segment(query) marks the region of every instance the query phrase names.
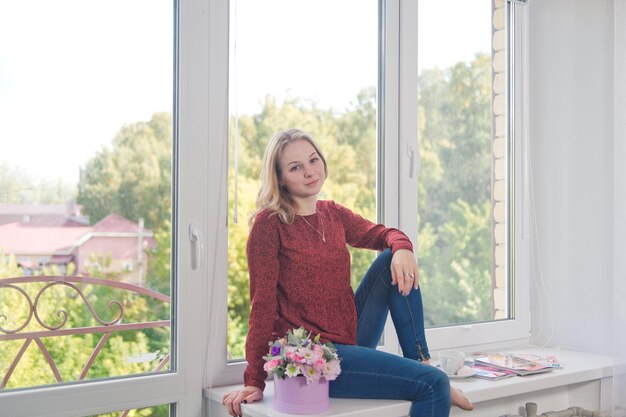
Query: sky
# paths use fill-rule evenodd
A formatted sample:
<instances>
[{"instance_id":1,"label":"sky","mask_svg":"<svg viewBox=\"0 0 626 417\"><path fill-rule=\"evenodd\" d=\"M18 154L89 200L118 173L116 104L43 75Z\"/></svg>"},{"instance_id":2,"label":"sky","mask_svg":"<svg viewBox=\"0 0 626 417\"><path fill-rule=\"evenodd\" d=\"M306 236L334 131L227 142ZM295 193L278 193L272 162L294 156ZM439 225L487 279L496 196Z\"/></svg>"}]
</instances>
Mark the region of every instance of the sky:
<instances>
[{"instance_id":1,"label":"sky","mask_svg":"<svg viewBox=\"0 0 626 417\"><path fill-rule=\"evenodd\" d=\"M110 142L122 126L149 119L153 113L172 110L173 52L172 0L32 0L26 1L0 0L0 162L44 182L60 178L73 184L78 180L79 167ZM231 66L234 77L231 81L231 107L238 115L257 112L263 99L268 93L278 98L303 97L340 111L350 106L361 88L375 85L377 77L377 0L237 0L232 2L232 28L237 34ZM490 0L420 0L418 25L420 39L418 60L420 68L447 67L461 60L470 60L478 50L488 51L490 44ZM486 28L482 33L476 27Z\"/></svg>"}]
</instances>

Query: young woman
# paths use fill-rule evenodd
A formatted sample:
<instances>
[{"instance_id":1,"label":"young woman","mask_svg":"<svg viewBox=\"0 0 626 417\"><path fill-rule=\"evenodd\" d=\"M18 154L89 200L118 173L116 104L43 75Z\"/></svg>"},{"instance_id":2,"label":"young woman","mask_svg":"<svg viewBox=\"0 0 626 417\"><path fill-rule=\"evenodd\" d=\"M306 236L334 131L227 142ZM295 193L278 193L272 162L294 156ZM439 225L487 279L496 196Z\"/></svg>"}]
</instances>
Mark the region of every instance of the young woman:
<instances>
[{"instance_id":1,"label":"young woman","mask_svg":"<svg viewBox=\"0 0 626 417\"><path fill-rule=\"evenodd\" d=\"M302 130L292 129L279 132L272 137L265 151L261 176L261 187L257 200L257 211L252 217L247 249L250 278L251 309L246 347L247 368L244 374L244 389L231 392L223 397L223 402L232 416L241 415L241 405L262 399L267 373L262 369L269 342L285 335L288 330L302 326L325 341L334 342L341 360L341 375L330 383L330 397L400 399L412 401L411 416L449 416L451 403L469 411L474 407L461 391L451 388L447 375L429 364L430 357L425 337L422 302L418 281L418 270L411 242L402 231L373 223L332 201L317 200L328 173L326 160L313 138ZM347 246L383 251L369 268L355 294L350 287L350 256ZM376 350L389 311L392 317L404 358Z\"/></svg>"}]
</instances>

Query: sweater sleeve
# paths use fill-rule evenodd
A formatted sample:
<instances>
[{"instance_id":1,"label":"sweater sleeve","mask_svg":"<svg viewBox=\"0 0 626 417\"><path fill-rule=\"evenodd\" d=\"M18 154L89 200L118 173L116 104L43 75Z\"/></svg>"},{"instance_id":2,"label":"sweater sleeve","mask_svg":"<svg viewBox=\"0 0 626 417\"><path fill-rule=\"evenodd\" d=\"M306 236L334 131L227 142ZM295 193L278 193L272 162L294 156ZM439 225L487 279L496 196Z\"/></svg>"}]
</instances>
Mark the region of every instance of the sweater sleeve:
<instances>
[{"instance_id":1,"label":"sweater sleeve","mask_svg":"<svg viewBox=\"0 0 626 417\"><path fill-rule=\"evenodd\" d=\"M333 203L335 210L341 218L346 232L346 242L353 247L377 250L384 250L389 248L393 254L400 249L407 249L413 252L413 246L408 236L401 231L395 228L388 228L381 224L376 224L351 211L347 208L337 203Z\"/></svg>"},{"instance_id":2,"label":"sweater sleeve","mask_svg":"<svg viewBox=\"0 0 626 417\"><path fill-rule=\"evenodd\" d=\"M264 361L262 357L268 353L268 343L275 338L273 334L275 321L277 320L277 286L279 274L279 266L278 255L280 243L277 221L279 221L277 216L268 216L267 211L258 214L250 232L247 245L247 253L250 283L250 295L251 307L249 321L249 331L246 341L246 357L248 364L244 374L244 386L255 386L263 390L267 373L263 370Z\"/></svg>"}]
</instances>

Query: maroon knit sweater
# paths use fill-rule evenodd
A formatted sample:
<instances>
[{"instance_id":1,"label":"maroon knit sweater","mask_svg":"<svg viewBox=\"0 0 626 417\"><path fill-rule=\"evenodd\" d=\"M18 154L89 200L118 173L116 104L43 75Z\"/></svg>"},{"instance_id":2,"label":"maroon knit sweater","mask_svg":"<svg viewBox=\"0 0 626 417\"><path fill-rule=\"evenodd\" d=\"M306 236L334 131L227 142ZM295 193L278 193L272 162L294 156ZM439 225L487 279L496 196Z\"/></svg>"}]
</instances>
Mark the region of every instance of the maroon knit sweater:
<instances>
[{"instance_id":1,"label":"maroon knit sweater","mask_svg":"<svg viewBox=\"0 0 626 417\"><path fill-rule=\"evenodd\" d=\"M408 237L399 230L375 224L332 201L317 201L317 213L305 217L310 226L298 215L291 225L282 223L277 215L262 210L256 217L248 239L247 254L249 267L251 308L246 346L247 367L244 374L245 386L257 386L263 391L267 374L263 369L264 361L262 357L268 353L268 343L284 336L288 330L302 326L315 335L320 334L322 341L356 345L356 311L353 292L350 283L350 255L346 245L354 247L381 250L389 248L394 252L399 249L413 249ZM322 241L321 231L327 242Z\"/></svg>"}]
</instances>

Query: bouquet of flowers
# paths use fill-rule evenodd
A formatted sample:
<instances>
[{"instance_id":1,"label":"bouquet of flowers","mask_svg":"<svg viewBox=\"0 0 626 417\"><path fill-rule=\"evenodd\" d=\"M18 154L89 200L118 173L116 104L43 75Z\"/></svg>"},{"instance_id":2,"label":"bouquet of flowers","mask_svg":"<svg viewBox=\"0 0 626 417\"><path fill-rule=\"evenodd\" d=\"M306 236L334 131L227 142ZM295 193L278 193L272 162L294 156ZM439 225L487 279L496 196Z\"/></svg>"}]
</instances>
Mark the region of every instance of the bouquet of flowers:
<instances>
[{"instance_id":1,"label":"bouquet of flowers","mask_svg":"<svg viewBox=\"0 0 626 417\"><path fill-rule=\"evenodd\" d=\"M264 370L269 374L273 374L282 379L303 375L308 383L324 378L328 381L335 380L340 373L340 362L334 345L329 342L319 343L320 335L311 340L311 334L301 327L299 329L289 330L285 337L269 343L270 347L268 355L264 356L265 361Z\"/></svg>"}]
</instances>

